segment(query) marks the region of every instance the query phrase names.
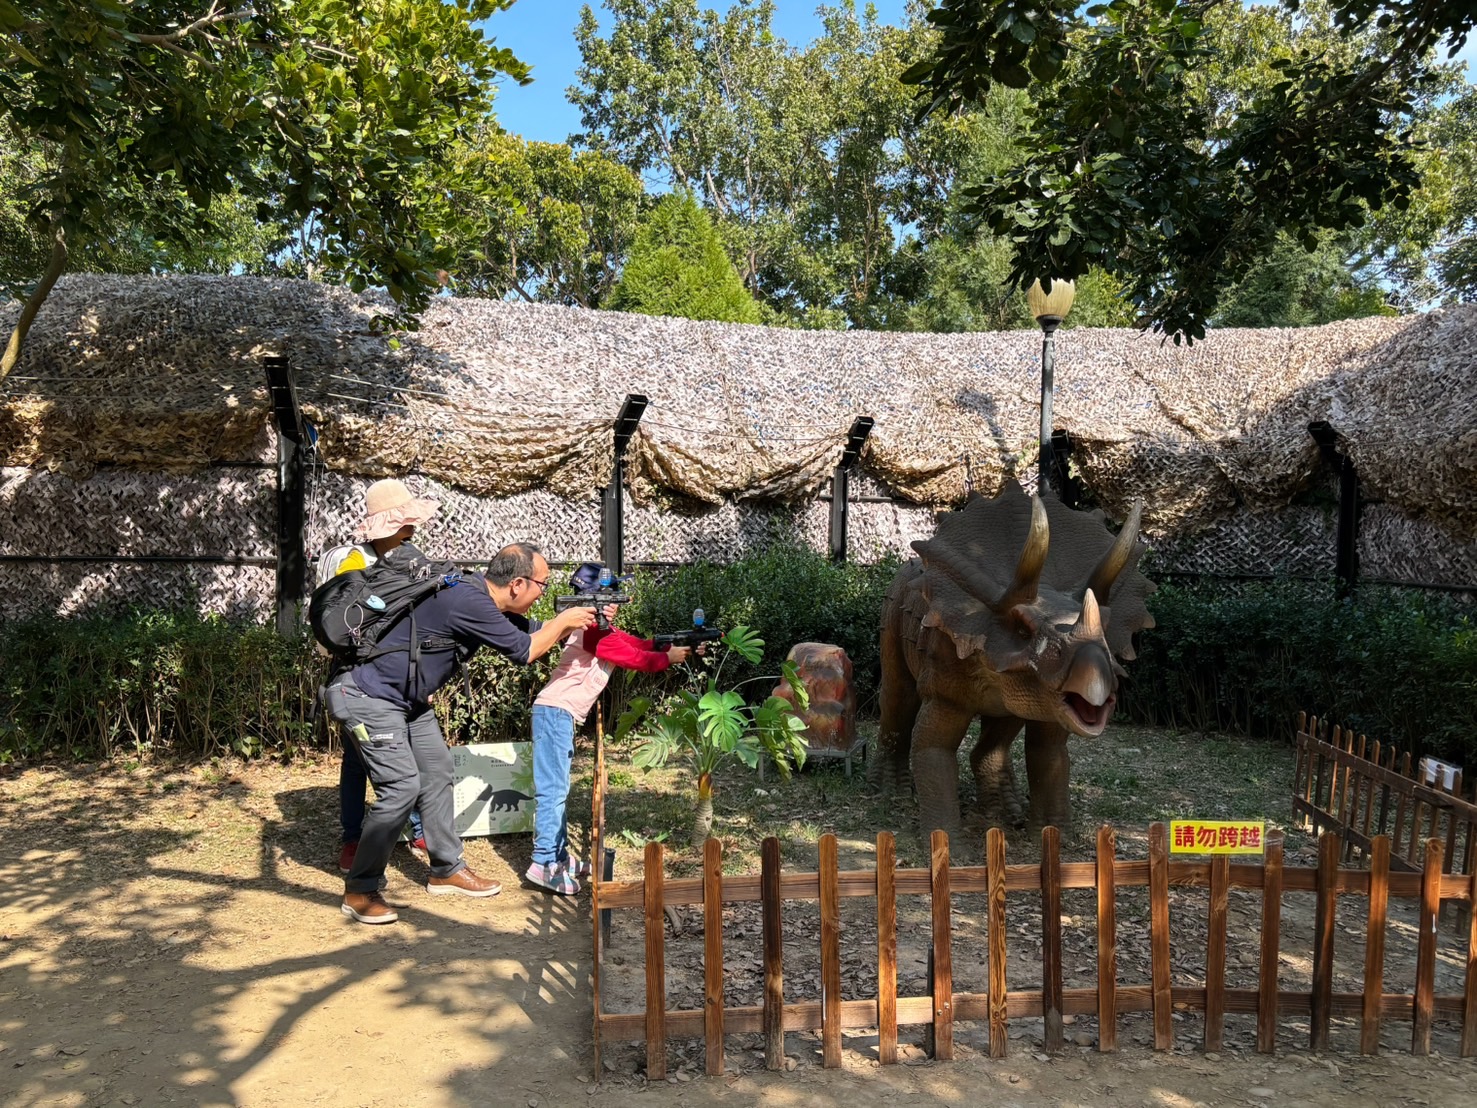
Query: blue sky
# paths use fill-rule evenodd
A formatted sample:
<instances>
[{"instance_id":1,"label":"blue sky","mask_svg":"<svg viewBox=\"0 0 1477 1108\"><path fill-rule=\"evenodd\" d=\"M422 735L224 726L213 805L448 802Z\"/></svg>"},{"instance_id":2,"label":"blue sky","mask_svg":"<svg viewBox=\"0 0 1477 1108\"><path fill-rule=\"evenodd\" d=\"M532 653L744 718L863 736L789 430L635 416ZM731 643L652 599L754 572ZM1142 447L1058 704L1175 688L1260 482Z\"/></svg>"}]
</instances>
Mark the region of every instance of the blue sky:
<instances>
[{"instance_id":1,"label":"blue sky","mask_svg":"<svg viewBox=\"0 0 1477 1108\"><path fill-rule=\"evenodd\" d=\"M573 35L583 3L579 0L519 0L507 11L498 13L485 23L486 33L533 68L534 83L523 88L507 81L499 90L495 109L499 121L506 130L532 140L560 143L580 128L579 112L565 99L565 89L573 83L580 56ZM793 44L804 45L820 34L820 23L813 0L777 0L773 27L778 35ZM902 23L906 0L873 0L883 22ZM726 10L730 5L728 0L709 0L700 6ZM599 14L605 14L597 0L589 4Z\"/></svg>"},{"instance_id":2,"label":"blue sky","mask_svg":"<svg viewBox=\"0 0 1477 1108\"><path fill-rule=\"evenodd\" d=\"M582 5L581 0L518 0L510 10L496 14L485 26L488 34L533 67L534 83L523 88L508 82L498 92L496 115L506 130L532 140L562 142L581 127L578 111L565 99L565 90L572 82L580 59L573 34ZM775 32L796 46L810 42L820 31L814 0L776 0ZM902 23L906 0L874 0L879 16L885 22ZM1467 64L1469 82L1477 72L1477 36L1465 46L1460 56ZM727 10L729 0L709 0L701 6ZM590 5L603 14L597 0Z\"/></svg>"}]
</instances>

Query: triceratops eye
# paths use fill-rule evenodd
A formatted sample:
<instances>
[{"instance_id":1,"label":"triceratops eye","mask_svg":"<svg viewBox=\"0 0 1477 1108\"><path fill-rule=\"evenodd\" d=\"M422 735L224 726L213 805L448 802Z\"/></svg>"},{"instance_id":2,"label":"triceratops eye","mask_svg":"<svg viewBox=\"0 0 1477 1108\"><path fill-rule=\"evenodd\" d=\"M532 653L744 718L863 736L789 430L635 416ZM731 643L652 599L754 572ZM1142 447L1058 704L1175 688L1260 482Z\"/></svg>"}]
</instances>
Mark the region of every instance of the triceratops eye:
<instances>
[{"instance_id":1,"label":"triceratops eye","mask_svg":"<svg viewBox=\"0 0 1477 1108\"><path fill-rule=\"evenodd\" d=\"M1022 608L1018 607L1011 610L1009 623L1017 639L1023 642L1029 641L1034 638L1037 632L1036 621Z\"/></svg>"}]
</instances>

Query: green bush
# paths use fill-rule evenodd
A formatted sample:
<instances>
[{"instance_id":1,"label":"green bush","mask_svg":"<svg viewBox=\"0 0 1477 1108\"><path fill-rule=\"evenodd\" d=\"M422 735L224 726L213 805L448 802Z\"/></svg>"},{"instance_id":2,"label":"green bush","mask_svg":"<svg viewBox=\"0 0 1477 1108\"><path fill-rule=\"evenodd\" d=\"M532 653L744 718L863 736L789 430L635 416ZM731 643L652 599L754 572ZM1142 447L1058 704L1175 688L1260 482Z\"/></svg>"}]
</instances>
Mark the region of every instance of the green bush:
<instances>
[{"instance_id":1,"label":"green bush","mask_svg":"<svg viewBox=\"0 0 1477 1108\"><path fill-rule=\"evenodd\" d=\"M1146 724L1264 736L1289 736L1299 710L1316 713L1387 743L1460 761L1477 754L1477 634L1470 609L1449 596L1424 591L1364 586L1352 600L1337 600L1331 585L1284 580L1251 584L1206 581L1192 586L1163 585L1149 600L1158 625L1140 636L1139 658L1131 663L1119 710L1128 718Z\"/></svg>"},{"instance_id":2,"label":"green bush","mask_svg":"<svg viewBox=\"0 0 1477 1108\"><path fill-rule=\"evenodd\" d=\"M185 756L290 754L311 742L309 713L323 668L308 639L283 641L272 629L190 614L143 611L122 616L73 619L45 618L6 622L0 638L0 761L47 756L88 759L124 752L165 752Z\"/></svg>"},{"instance_id":3,"label":"green bush","mask_svg":"<svg viewBox=\"0 0 1477 1108\"><path fill-rule=\"evenodd\" d=\"M620 625L646 635L690 628L693 609L703 607L708 626L724 630L745 625L765 641L763 658L752 665L737 657L729 663L735 682L777 672L789 649L797 642L818 641L841 645L853 663L859 713L875 715L880 676L879 627L884 594L899 564L894 558L870 565L836 564L810 549L779 545L734 563L723 565L703 563L657 572L640 572L633 584L634 601L620 617ZM626 673L612 681L618 710L635 690L650 688L650 680ZM772 688L754 685L743 690L751 700L768 694Z\"/></svg>"}]
</instances>

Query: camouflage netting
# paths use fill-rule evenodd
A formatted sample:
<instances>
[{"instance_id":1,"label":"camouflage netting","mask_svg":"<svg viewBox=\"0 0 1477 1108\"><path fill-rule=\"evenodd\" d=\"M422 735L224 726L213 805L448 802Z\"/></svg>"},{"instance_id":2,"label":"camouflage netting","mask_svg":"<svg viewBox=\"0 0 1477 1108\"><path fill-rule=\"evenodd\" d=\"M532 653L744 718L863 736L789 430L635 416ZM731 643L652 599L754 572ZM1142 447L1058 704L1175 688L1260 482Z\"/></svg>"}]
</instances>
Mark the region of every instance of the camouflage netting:
<instances>
[{"instance_id":1,"label":"camouflage netting","mask_svg":"<svg viewBox=\"0 0 1477 1108\"><path fill-rule=\"evenodd\" d=\"M638 561L732 556L781 532L823 548L828 507L818 499L855 415L876 419L855 486L902 498L906 503L852 505L850 547L865 558L932 532L932 509L959 503L969 485L992 495L1010 475L1030 483L1036 451L1040 334L1029 331L956 335L794 331L475 300L439 300L395 350L379 326L388 302L309 282L241 278L72 276L60 282L40 314L18 368L0 389L0 465L73 479L80 489L49 502L46 485L31 493L53 554L119 549L104 525L119 466L165 490L176 480L222 481L217 509L252 500L248 513L272 512L270 495L253 498L226 486L275 456L261 356L289 356L328 476L316 485L310 551L342 536L364 483L384 474L420 474L447 501L445 533L457 556L476 557L506 538L537 533L557 558L590 556L598 540L596 491L610 479L612 420L628 392L651 400L628 455L627 557ZM1056 425L1073 435L1072 466L1107 514L1120 519L1136 497L1146 501L1145 530L1166 566L1264 572L1286 556L1291 572L1321 572L1331 556L1332 510L1304 505L1326 482L1327 469L1305 427L1328 419L1358 467L1365 497L1381 503L1363 553L1406 579L1467 582L1477 553L1477 305L1420 315L1284 330L1220 330L1188 349L1128 330L1068 330L1057 334ZM132 550L256 554L261 544L246 532L209 537L170 502ZM40 554L35 530L0 535L3 551ZM79 524L54 527L78 497ZM0 306L0 329L10 327L18 308ZM1421 552L1447 552L1421 568Z\"/></svg>"}]
</instances>

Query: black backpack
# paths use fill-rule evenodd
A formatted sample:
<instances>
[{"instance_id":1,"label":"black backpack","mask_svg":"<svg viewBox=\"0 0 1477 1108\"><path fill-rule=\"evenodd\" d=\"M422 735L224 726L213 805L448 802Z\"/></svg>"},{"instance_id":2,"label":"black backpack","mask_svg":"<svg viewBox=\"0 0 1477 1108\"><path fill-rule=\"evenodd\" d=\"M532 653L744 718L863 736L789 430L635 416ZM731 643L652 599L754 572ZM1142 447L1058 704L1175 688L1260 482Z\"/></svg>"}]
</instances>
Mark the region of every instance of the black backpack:
<instances>
[{"instance_id":1,"label":"black backpack","mask_svg":"<svg viewBox=\"0 0 1477 1108\"><path fill-rule=\"evenodd\" d=\"M332 656L335 673L388 653L409 651L410 696L417 694L419 657L423 649L458 650L460 645L449 639L435 639L423 643L415 625L414 610L421 602L461 580L455 563L432 561L412 547L393 550L368 567L339 573L318 587L310 598L308 616L315 638ZM379 645L386 634L408 616L410 623L409 642L386 648Z\"/></svg>"}]
</instances>

